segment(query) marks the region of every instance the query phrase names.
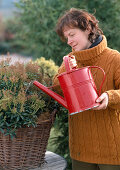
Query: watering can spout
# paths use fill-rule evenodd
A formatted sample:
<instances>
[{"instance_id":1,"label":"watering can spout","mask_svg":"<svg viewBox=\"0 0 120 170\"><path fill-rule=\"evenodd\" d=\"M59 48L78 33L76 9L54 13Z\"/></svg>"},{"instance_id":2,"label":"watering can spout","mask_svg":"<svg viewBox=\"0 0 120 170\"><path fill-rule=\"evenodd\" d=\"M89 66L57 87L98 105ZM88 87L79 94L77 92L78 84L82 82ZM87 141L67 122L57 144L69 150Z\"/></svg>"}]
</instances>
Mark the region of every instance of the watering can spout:
<instances>
[{"instance_id":1,"label":"watering can spout","mask_svg":"<svg viewBox=\"0 0 120 170\"><path fill-rule=\"evenodd\" d=\"M35 81L32 83L43 91L54 99L59 103L65 107L67 110L68 108L68 107L64 98L51 90L46 87L37 81Z\"/></svg>"}]
</instances>

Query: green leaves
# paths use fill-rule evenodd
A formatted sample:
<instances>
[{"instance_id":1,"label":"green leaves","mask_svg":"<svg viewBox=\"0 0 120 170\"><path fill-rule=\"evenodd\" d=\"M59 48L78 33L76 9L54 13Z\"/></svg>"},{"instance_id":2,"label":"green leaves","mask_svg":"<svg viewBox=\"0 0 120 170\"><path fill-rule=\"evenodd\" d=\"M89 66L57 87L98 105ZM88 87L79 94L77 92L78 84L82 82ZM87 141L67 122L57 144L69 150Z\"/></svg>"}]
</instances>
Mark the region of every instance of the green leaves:
<instances>
[{"instance_id":1,"label":"green leaves","mask_svg":"<svg viewBox=\"0 0 120 170\"><path fill-rule=\"evenodd\" d=\"M15 136L16 130L21 127L26 126L34 126L34 128L37 124L38 117L40 117L45 112L49 112L50 115L51 110L56 106L56 102L49 97L44 93L40 91L37 87L33 85L32 81L36 80L47 85L51 84L52 83L52 79L57 70L57 65L56 67L53 61L46 61L43 57L42 60L38 60L34 62L30 62L25 65L19 62L14 65L4 64L2 67L2 63L0 63L1 67L0 68L0 78L1 76L0 83L0 128L1 132L5 135L10 135L11 137ZM46 119L49 119L49 114L48 116ZM48 69L50 69L50 74L48 70ZM54 66L53 68L50 66Z\"/></svg>"},{"instance_id":2,"label":"green leaves","mask_svg":"<svg viewBox=\"0 0 120 170\"><path fill-rule=\"evenodd\" d=\"M20 23L20 30L18 27L16 31L20 42L21 40L22 42L21 50L24 49L27 54L31 55L36 58L43 56L47 59L52 59L59 65L61 64L63 56L70 52L71 50L66 43L61 42L60 38L57 35L55 31L56 24L59 17L60 16L62 16L64 11L68 10L72 7L78 8L85 9L94 14L100 22L100 26L103 30L104 33L107 37L109 44L110 47L120 50L119 43L120 45L120 37L119 39L120 33L120 19L119 15L120 11L120 1L118 0L112 0L108 3L109 2L105 0L101 0L99 1L97 0L93 1L87 0L83 1L77 0L72 1L70 0L39 0L35 1L31 0L27 1L23 0L19 0L21 1L16 5L19 7L20 11L19 17L17 17L17 22L19 19L18 26Z\"/></svg>"},{"instance_id":3,"label":"green leaves","mask_svg":"<svg viewBox=\"0 0 120 170\"><path fill-rule=\"evenodd\" d=\"M58 1L50 0L41 0L35 1L29 0L29 4L28 1L20 0L19 4L18 2L18 6L20 9L19 20L18 25L20 22L20 29L16 30L18 39L23 42L24 46L24 49L27 49L29 55L31 55L31 54L36 58L43 56L47 59L54 59L55 62L60 64L60 60L59 57L62 57L61 52L60 45L63 49L67 49L67 45L61 42L58 36L56 36L55 27L58 17L61 12L65 7L64 5L57 0ZM17 20L18 22L18 17Z\"/></svg>"}]
</instances>

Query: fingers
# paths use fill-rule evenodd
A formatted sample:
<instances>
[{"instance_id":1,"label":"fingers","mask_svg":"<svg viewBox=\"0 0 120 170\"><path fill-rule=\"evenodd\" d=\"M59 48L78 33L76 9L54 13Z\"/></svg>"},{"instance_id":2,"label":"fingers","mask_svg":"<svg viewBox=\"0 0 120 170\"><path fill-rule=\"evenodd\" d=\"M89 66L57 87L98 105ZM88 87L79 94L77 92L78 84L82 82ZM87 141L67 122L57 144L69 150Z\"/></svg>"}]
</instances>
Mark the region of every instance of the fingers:
<instances>
[{"instance_id":1,"label":"fingers","mask_svg":"<svg viewBox=\"0 0 120 170\"><path fill-rule=\"evenodd\" d=\"M106 105L103 103L101 104L97 107L92 110L101 110L104 109L102 110L106 109Z\"/></svg>"},{"instance_id":2,"label":"fingers","mask_svg":"<svg viewBox=\"0 0 120 170\"><path fill-rule=\"evenodd\" d=\"M71 55L70 57L69 55L69 63L71 68L75 68L77 65L76 61L75 56Z\"/></svg>"},{"instance_id":3,"label":"fingers","mask_svg":"<svg viewBox=\"0 0 120 170\"><path fill-rule=\"evenodd\" d=\"M106 100L107 95L108 97L107 93L103 93L96 101L97 102L102 102L105 98Z\"/></svg>"},{"instance_id":4,"label":"fingers","mask_svg":"<svg viewBox=\"0 0 120 170\"><path fill-rule=\"evenodd\" d=\"M70 57L68 58L75 59L75 56L72 55L67 57Z\"/></svg>"},{"instance_id":5,"label":"fingers","mask_svg":"<svg viewBox=\"0 0 120 170\"><path fill-rule=\"evenodd\" d=\"M92 110L97 110L106 109L106 108L108 104L108 94L107 93L103 93L96 101L98 103L99 103L101 104L97 107Z\"/></svg>"}]
</instances>

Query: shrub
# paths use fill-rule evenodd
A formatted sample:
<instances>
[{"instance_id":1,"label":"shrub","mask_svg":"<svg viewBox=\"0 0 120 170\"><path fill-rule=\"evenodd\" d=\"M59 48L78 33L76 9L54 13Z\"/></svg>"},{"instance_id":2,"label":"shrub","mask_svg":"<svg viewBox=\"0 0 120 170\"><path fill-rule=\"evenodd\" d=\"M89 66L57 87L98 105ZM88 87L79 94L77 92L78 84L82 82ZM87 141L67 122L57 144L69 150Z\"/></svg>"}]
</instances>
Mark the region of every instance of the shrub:
<instances>
[{"instance_id":1,"label":"shrub","mask_svg":"<svg viewBox=\"0 0 120 170\"><path fill-rule=\"evenodd\" d=\"M52 78L54 74L57 67L53 63L53 61L49 61L55 66L52 68L50 63L43 58L34 62L30 62L25 65L22 63L18 62L14 64L15 65L10 64L10 60L9 58L1 61L0 66L0 128L1 132L12 137L16 136L16 130L21 127L24 126L37 126L37 123L38 119L42 121L42 120L49 119L51 111L57 106L56 102L50 97L44 93L39 89L32 84L33 81L36 80L40 82L45 85L49 85L48 86L52 84ZM49 75L49 73L43 63L48 63L51 68L51 71ZM43 62L41 66L41 61ZM39 64L37 63L39 60Z\"/></svg>"}]
</instances>

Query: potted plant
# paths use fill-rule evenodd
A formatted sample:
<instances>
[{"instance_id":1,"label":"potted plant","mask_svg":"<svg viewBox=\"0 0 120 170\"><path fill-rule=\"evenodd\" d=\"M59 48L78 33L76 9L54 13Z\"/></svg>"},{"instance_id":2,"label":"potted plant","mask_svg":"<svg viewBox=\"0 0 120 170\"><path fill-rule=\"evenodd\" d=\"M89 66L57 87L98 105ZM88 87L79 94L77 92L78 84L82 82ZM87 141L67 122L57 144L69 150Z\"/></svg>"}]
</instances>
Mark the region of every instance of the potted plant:
<instances>
[{"instance_id":1,"label":"potted plant","mask_svg":"<svg viewBox=\"0 0 120 170\"><path fill-rule=\"evenodd\" d=\"M14 64L15 65L10 64L10 59L2 60L0 64L0 132L0 164L3 169L18 169L28 167L36 167L44 161L44 157L49 136L51 127L53 122L54 115L57 104L54 100L32 84L35 79L45 85L50 86L52 85L52 79L54 75L58 68L52 60L46 60L42 57L41 59L38 59L34 62L30 62L25 64L18 62Z\"/></svg>"}]
</instances>

